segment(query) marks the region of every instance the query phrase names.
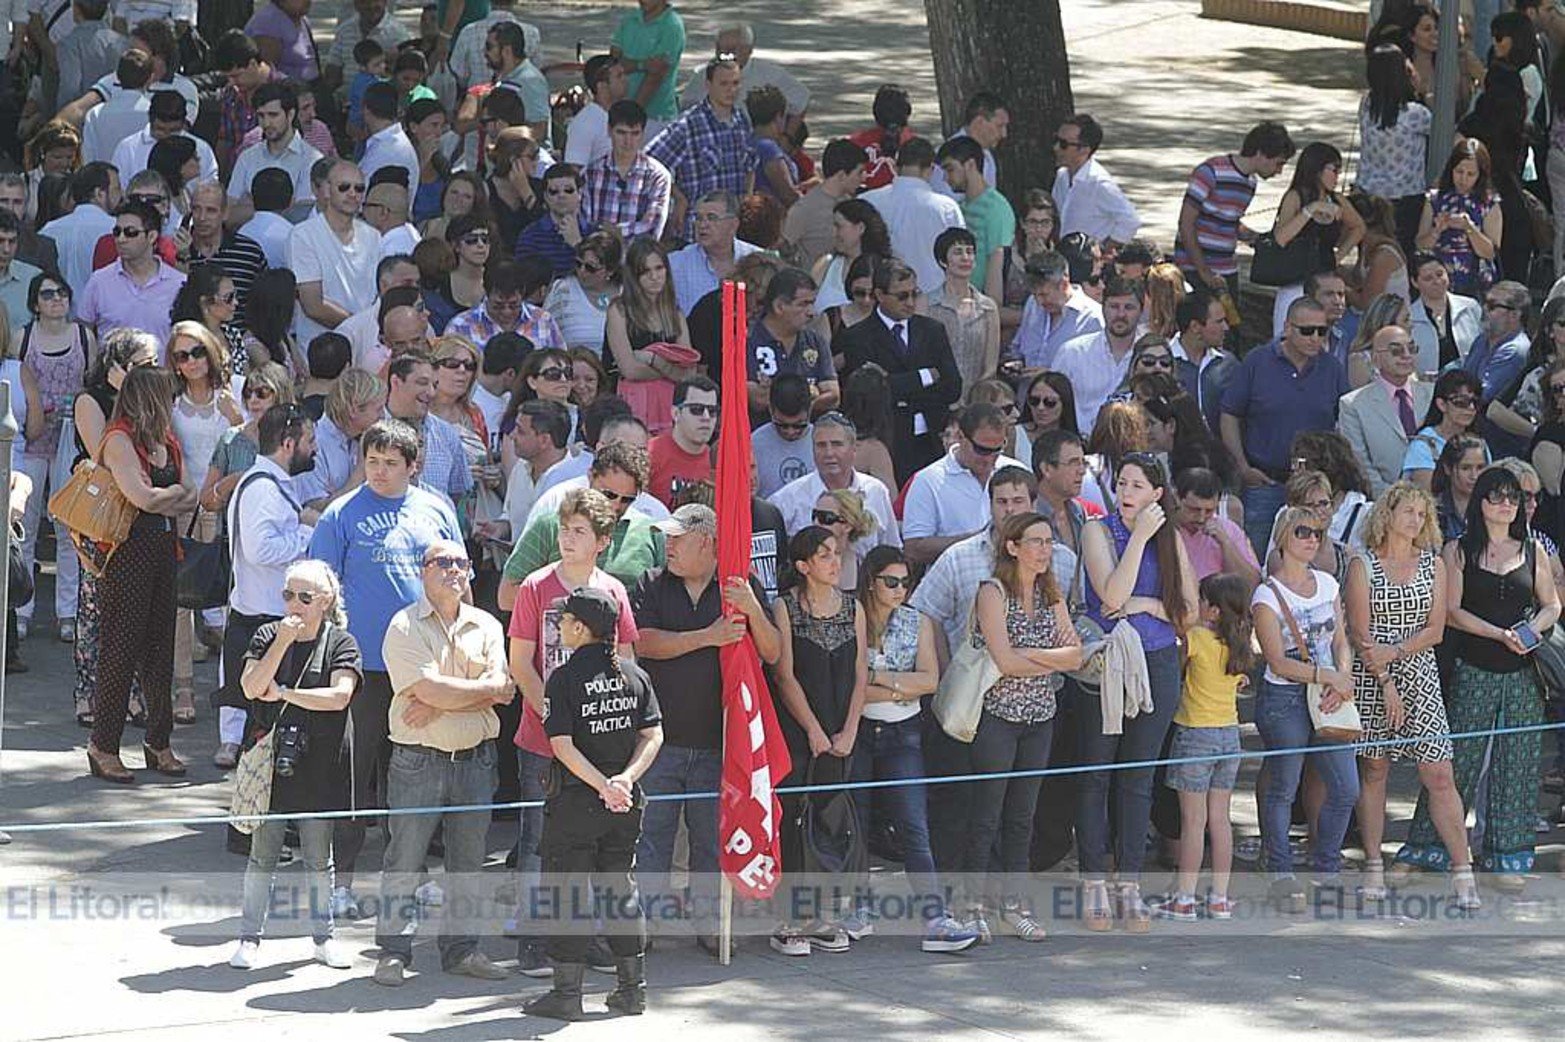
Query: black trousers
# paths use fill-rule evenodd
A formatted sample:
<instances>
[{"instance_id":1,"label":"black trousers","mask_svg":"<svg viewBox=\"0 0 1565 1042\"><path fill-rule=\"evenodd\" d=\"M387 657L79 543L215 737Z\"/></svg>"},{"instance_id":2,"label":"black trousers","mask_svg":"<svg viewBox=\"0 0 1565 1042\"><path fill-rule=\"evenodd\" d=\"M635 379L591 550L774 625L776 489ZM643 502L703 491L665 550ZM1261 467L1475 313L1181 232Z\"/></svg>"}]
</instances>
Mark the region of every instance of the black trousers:
<instances>
[{"instance_id":1,"label":"black trousers","mask_svg":"<svg viewBox=\"0 0 1565 1042\"><path fill-rule=\"evenodd\" d=\"M1029 869L1034 872L1048 871L1065 858L1074 845L1078 774L1044 775L1037 800L1029 856ZM1086 696L1074 681L1067 679L1057 697L1057 705L1049 763L1049 768L1077 767L1081 762L1078 752L1077 718L1079 701Z\"/></svg>"},{"instance_id":2,"label":"black trousers","mask_svg":"<svg viewBox=\"0 0 1565 1042\"><path fill-rule=\"evenodd\" d=\"M601 932L616 958L630 958L644 953L646 926L634 874L634 860L642 828L643 806L635 806L626 813L608 811L597 793L581 784L567 783L560 793L547 799L541 848L543 876L534 909L541 932L546 932L549 957L558 964L585 964L590 939L601 931L596 921L602 918Z\"/></svg>"},{"instance_id":3,"label":"black trousers","mask_svg":"<svg viewBox=\"0 0 1565 1042\"><path fill-rule=\"evenodd\" d=\"M386 773L390 755L389 728L389 710L393 692L387 672L365 670L361 687L350 703L350 720L353 731L352 775L355 810L386 807ZM357 858L364 844L368 819L354 818L339 818L334 827L334 858L337 887L351 887Z\"/></svg>"}]
</instances>

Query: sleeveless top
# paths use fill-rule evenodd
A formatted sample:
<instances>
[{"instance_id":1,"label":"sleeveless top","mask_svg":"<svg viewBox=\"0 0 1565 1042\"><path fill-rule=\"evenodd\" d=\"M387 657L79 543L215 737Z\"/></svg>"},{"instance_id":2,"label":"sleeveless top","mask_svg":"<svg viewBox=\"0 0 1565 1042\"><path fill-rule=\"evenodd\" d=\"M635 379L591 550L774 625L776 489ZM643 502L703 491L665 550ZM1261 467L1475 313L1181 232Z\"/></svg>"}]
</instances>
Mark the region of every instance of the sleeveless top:
<instances>
[{"instance_id":1,"label":"sleeveless top","mask_svg":"<svg viewBox=\"0 0 1565 1042\"><path fill-rule=\"evenodd\" d=\"M128 437L150 483L154 489L168 488L180 483L182 468L182 451L179 443L171 430L165 440L167 459L163 465L154 465L148 454L134 436L129 423L122 419L113 422L106 427L105 435L112 433L122 433ZM139 510L132 526L132 531L155 532L171 531L173 520L165 515Z\"/></svg>"},{"instance_id":2,"label":"sleeveless top","mask_svg":"<svg viewBox=\"0 0 1565 1042\"><path fill-rule=\"evenodd\" d=\"M69 415L76 395L83 387L89 353L87 327L79 323L71 323L76 335L68 347L55 353L47 353L35 341L37 323L31 322L23 328L19 356L24 366L32 371L37 380L46 422L44 433L37 439L27 442L26 455L50 459L56 454L64 418Z\"/></svg>"},{"instance_id":3,"label":"sleeveless top","mask_svg":"<svg viewBox=\"0 0 1565 1042\"><path fill-rule=\"evenodd\" d=\"M1003 676L984 696L984 710L1003 720L1019 724L1037 724L1053 719L1056 709L1056 694L1062 683L1062 676L1056 672L1042 676L1026 677ZM1032 607L1006 592L1006 632L1012 648L1044 649L1060 647L1064 644L1052 605L1042 602L1035 587ZM985 646L981 630L974 626L972 638L974 647Z\"/></svg>"},{"instance_id":4,"label":"sleeveless top","mask_svg":"<svg viewBox=\"0 0 1565 1042\"><path fill-rule=\"evenodd\" d=\"M85 387L83 392L91 398L99 407L105 419L105 426L112 417L118 391L106 382ZM79 428L74 435L77 451L73 466L98 450L97 444L89 447L83 443Z\"/></svg>"},{"instance_id":5,"label":"sleeveless top","mask_svg":"<svg viewBox=\"0 0 1565 1042\"><path fill-rule=\"evenodd\" d=\"M180 443L184 459L185 475L199 487L204 480L220 436L232 425L218 407L217 394L204 406L191 400L186 393L181 393L175 400L172 410L172 421L174 432Z\"/></svg>"},{"instance_id":6,"label":"sleeveless top","mask_svg":"<svg viewBox=\"0 0 1565 1042\"><path fill-rule=\"evenodd\" d=\"M1144 651L1155 651L1174 646L1177 641L1177 634L1172 624L1149 614L1137 613L1127 617L1141 639ZM1163 583L1154 544L1149 543L1143 553L1131 595L1161 599ZM1115 551L1115 566L1123 555L1130 538L1130 532L1116 510L1101 520L1113 540ZM1108 633L1119 620L1109 620L1103 612L1101 598L1090 580L1084 584L1088 614Z\"/></svg>"},{"instance_id":7,"label":"sleeveless top","mask_svg":"<svg viewBox=\"0 0 1565 1042\"><path fill-rule=\"evenodd\" d=\"M1466 233L1458 229L1447 229L1439 234L1433 251L1446 265L1451 275L1452 292L1475 295L1486 290L1499 276L1494 259L1482 259L1476 254ZM1481 229L1485 212L1499 201L1492 195L1482 201L1454 190L1432 190L1429 200L1432 216L1465 214Z\"/></svg>"},{"instance_id":8,"label":"sleeveless top","mask_svg":"<svg viewBox=\"0 0 1565 1042\"><path fill-rule=\"evenodd\" d=\"M856 602L849 595L841 594L839 611L828 617L818 618L806 611L799 599L799 589L781 595L790 621L793 671L811 709L828 736L840 731L845 724L856 678L857 640L855 625ZM807 748L802 729L793 723L790 744ZM784 713L780 716L791 723L791 715Z\"/></svg>"},{"instance_id":9,"label":"sleeveless top","mask_svg":"<svg viewBox=\"0 0 1565 1042\"><path fill-rule=\"evenodd\" d=\"M911 672L916 670L921 616L917 610L905 604L895 609L889 617L880 639L880 647L868 649L868 663L870 668L883 672ZM919 711L919 701L914 700L902 705L891 702L866 703L863 712L864 718L886 723L899 722L917 715Z\"/></svg>"},{"instance_id":10,"label":"sleeveless top","mask_svg":"<svg viewBox=\"0 0 1565 1042\"><path fill-rule=\"evenodd\" d=\"M1533 611L1536 562L1534 545L1530 537L1524 545L1523 563L1503 574L1496 574L1481 567L1477 559L1468 560L1463 550L1463 594L1461 607L1487 622L1503 628L1512 627ZM1475 667L1494 673L1512 673L1528 668L1529 659L1514 653L1501 642L1449 627L1447 631L1455 656Z\"/></svg>"},{"instance_id":11,"label":"sleeveless top","mask_svg":"<svg viewBox=\"0 0 1565 1042\"><path fill-rule=\"evenodd\" d=\"M850 299L847 293L845 280L848 263L843 256L834 254L822 275L815 308L822 312L831 307L839 307L849 303Z\"/></svg>"}]
</instances>

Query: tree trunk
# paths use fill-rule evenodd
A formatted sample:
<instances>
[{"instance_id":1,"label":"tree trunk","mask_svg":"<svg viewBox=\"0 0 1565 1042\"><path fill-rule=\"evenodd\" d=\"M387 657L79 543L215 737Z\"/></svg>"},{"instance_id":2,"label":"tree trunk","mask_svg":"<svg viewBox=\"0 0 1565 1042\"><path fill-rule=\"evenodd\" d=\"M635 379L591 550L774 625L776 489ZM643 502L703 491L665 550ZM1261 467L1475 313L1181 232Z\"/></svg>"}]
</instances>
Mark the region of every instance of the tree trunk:
<instances>
[{"instance_id":1,"label":"tree trunk","mask_svg":"<svg viewBox=\"0 0 1565 1042\"><path fill-rule=\"evenodd\" d=\"M1061 120L1074 110L1069 68L1058 0L924 0L943 123L947 135L960 127L967 98L981 90L993 91L1006 101L1010 118L1009 136L997 154L999 188L1015 204L1028 188L1052 189L1055 170L1052 141Z\"/></svg>"}]
</instances>

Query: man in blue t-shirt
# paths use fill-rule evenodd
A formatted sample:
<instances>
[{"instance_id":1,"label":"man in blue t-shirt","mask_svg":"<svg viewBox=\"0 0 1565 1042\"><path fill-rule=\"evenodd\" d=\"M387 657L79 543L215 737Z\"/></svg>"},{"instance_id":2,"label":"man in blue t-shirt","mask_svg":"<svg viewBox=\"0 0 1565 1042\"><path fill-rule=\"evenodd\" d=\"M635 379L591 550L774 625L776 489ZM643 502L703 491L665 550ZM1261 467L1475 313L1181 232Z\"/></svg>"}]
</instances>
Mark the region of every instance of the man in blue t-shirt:
<instances>
[{"instance_id":1,"label":"man in blue t-shirt","mask_svg":"<svg viewBox=\"0 0 1565 1042\"><path fill-rule=\"evenodd\" d=\"M384 801L383 776L388 757L389 710L393 692L382 652L383 639L393 616L422 596L422 562L428 546L443 540L462 542L458 520L448 501L412 484L421 445L417 430L395 419L378 421L361 435L365 484L329 505L323 513L311 539L309 555L330 565L340 578L349 631L357 639L363 656L364 682L350 705L353 728L353 776L356 807L381 806ZM340 819L334 831L335 882L332 909L338 917L356 918L357 908L351 889L355 861L364 841L365 823L357 819Z\"/></svg>"}]
</instances>

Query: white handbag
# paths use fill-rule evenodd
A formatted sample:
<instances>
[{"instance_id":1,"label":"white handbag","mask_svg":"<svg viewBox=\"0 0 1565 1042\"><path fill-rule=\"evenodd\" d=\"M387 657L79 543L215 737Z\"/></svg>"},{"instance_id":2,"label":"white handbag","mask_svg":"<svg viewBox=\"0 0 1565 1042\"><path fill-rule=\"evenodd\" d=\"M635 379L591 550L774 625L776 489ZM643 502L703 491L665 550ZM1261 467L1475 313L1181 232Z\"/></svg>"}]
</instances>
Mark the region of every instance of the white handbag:
<instances>
[{"instance_id":1,"label":"white handbag","mask_svg":"<svg viewBox=\"0 0 1565 1042\"><path fill-rule=\"evenodd\" d=\"M1305 687L1306 703L1316 736L1324 741L1340 743L1357 742L1362 736L1363 728L1356 704L1352 701L1343 701L1331 712L1324 711L1321 703L1326 688L1322 683L1307 683ZM1282 616L1305 663L1312 663L1310 649L1282 591L1272 579L1266 579L1276 597Z\"/></svg>"},{"instance_id":2,"label":"white handbag","mask_svg":"<svg viewBox=\"0 0 1565 1042\"><path fill-rule=\"evenodd\" d=\"M976 624L976 596L965 637L960 647L955 650L934 694L931 709L942 728L951 738L964 743L973 742L982 715L984 695L1001 679L1001 671L985 646L974 646L972 637Z\"/></svg>"}]
</instances>

